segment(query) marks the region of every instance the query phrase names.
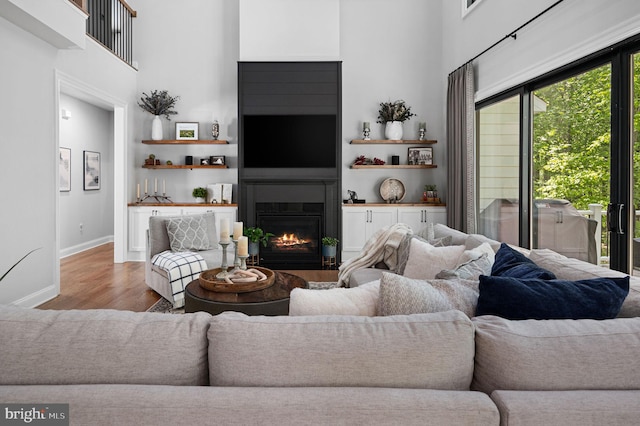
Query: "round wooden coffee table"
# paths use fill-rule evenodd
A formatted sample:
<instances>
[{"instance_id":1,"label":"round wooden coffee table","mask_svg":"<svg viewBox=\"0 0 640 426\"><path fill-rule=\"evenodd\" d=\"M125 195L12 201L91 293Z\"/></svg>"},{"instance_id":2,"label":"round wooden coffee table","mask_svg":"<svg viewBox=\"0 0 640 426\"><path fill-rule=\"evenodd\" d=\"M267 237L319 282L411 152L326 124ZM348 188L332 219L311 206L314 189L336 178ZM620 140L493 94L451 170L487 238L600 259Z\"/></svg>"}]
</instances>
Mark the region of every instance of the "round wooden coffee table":
<instances>
[{"instance_id":1,"label":"round wooden coffee table","mask_svg":"<svg viewBox=\"0 0 640 426\"><path fill-rule=\"evenodd\" d=\"M301 277L285 272L275 271L275 283L269 287L261 290L243 293L224 293L210 291L201 287L197 279L188 284L185 289L185 313L203 311L215 315L225 311L236 311L251 315L289 315L289 299L291 291L295 288L308 288L308 282Z\"/></svg>"}]
</instances>

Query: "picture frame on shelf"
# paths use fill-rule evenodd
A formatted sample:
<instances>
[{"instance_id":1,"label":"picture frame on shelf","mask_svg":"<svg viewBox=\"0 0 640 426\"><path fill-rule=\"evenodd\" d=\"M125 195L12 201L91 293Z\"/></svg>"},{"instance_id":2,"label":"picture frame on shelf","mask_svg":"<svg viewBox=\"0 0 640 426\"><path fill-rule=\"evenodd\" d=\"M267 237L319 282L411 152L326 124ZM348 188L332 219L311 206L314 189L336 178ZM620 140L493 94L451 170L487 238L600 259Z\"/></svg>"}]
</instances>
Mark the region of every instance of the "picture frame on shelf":
<instances>
[{"instance_id":1,"label":"picture frame on shelf","mask_svg":"<svg viewBox=\"0 0 640 426\"><path fill-rule=\"evenodd\" d=\"M225 156L210 156L209 160L209 164L212 165L224 165L226 164L226 160Z\"/></svg>"},{"instance_id":2,"label":"picture frame on shelf","mask_svg":"<svg viewBox=\"0 0 640 426\"><path fill-rule=\"evenodd\" d=\"M67 148L59 147L59 192L70 192L71 188L71 149Z\"/></svg>"},{"instance_id":3,"label":"picture frame on shelf","mask_svg":"<svg viewBox=\"0 0 640 426\"><path fill-rule=\"evenodd\" d=\"M205 158L201 158L200 161L200 165L209 165L209 159Z\"/></svg>"},{"instance_id":4,"label":"picture frame on shelf","mask_svg":"<svg viewBox=\"0 0 640 426\"><path fill-rule=\"evenodd\" d=\"M408 165L433 165L433 147L409 147L408 150Z\"/></svg>"},{"instance_id":5,"label":"picture frame on shelf","mask_svg":"<svg viewBox=\"0 0 640 426\"><path fill-rule=\"evenodd\" d=\"M198 122L176 122L176 140L198 140L198 136L199 124Z\"/></svg>"},{"instance_id":6,"label":"picture frame on shelf","mask_svg":"<svg viewBox=\"0 0 640 426\"><path fill-rule=\"evenodd\" d=\"M88 151L84 150L83 173L83 188L85 191L94 190L100 190L101 186L101 169L100 152Z\"/></svg>"}]
</instances>

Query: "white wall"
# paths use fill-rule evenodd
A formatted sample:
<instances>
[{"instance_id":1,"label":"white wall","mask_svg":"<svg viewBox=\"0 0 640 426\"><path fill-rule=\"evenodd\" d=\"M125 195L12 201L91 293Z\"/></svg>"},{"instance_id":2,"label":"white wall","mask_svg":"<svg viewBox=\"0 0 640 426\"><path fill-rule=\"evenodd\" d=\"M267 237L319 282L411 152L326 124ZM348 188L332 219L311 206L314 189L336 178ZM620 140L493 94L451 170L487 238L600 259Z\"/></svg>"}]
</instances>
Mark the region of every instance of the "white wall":
<instances>
[{"instance_id":1,"label":"white wall","mask_svg":"<svg viewBox=\"0 0 640 426\"><path fill-rule=\"evenodd\" d=\"M396 0L392 2L385 0L341 0L341 58L343 62L343 152L343 198L348 198L347 189L356 191L359 197L370 202L383 202L378 189L385 178L397 178L404 182L406 191L404 202L420 202L424 184L436 184L443 195L446 187L445 155L446 151L442 85L443 81L440 63L442 48L440 41L442 31L440 2L419 0ZM357 156L377 157L391 163L391 155L399 155L401 163L407 163L407 148L414 145L352 145L348 142L353 139L362 139L362 121L371 122L371 139L384 139L383 125L376 123L380 103L403 98L417 116L404 123L404 139L418 139L418 122L423 121L427 123L427 138L439 140L434 146L434 162L439 168L422 170L403 169L353 170L349 168Z\"/></svg>"},{"instance_id":2,"label":"white wall","mask_svg":"<svg viewBox=\"0 0 640 426\"><path fill-rule=\"evenodd\" d=\"M480 100L536 77L638 33L638 23L640 19L640 3L636 0L566 0L518 33L516 40L509 39L478 59L474 64L476 68L477 87L476 100ZM446 75L551 5L554 0L542 0L534 2L523 0L483 0L469 14L461 18L459 2L444 1L443 20L446 30L444 34L443 67Z\"/></svg>"},{"instance_id":3,"label":"white wall","mask_svg":"<svg viewBox=\"0 0 640 426\"><path fill-rule=\"evenodd\" d=\"M61 237L57 234L58 178L58 78L63 75L66 81L72 81L105 99L113 106L116 99L123 110L128 111L127 104L135 99L135 71L91 40L87 39L85 49L58 50L48 43L0 17L0 56L13 59L10 67L0 67L0 79L4 101L0 106L0 126L3 130L0 145L0 158L6 159L0 170L0 180L3 184L3 206L1 218L6 225L3 230L0 251L0 271L4 271L31 249L41 247L8 275L0 284L0 304L11 303L26 306L35 306L55 296L59 290L59 268L58 249ZM128 142L132 141L131 117L125 117L123 133ZM126 203L111 208L120 208L126 213ZM122 172L118 178L126 182L126 176ZM123 164L127 164L125 153Z\"/></svg>"},{"instance_id":4,"label":"white wall","mask_svg":"<svg viewBox=\"0 0 640 426\"><path fill-rule=\"evenodd\" d=\"M132 5L137 10L135 48L139 69L136 93L138 99L143 92L148 93L152 90L168 90L171 95L180 97L175 108L178 113L168 121L164 120L164 139L175 139L175 122L199 122L199 139L211 139L211 124L215 118L220 124L220 139L229 140L229 145L188 145L179 147L163 145L144 145L139 141L150 138L152 116L135 105L133 109L136 123L135 141L132 145L134 152L131 160L134 176L130 186L130 201L135 201L135 183L148 179L151 183L155 178L166 181L167 193L175 202L194 202L191 193L193 188L217 182L237 184L237 72L238 50L238 0L192 0L176 2L158 2L154 0L138 0ZM152 153L163 162L170 160L177 164L184 164L185 155L193 155L195 159L224 154L230 169L158 170L141 169L145 158ZM236 201L236 184L232 200Z\"/></svg>"},{"instance_id":5,"label":"white wall","mask_svg":"<svg viewBox=\"0 0 640 426\"><path fill-rule=\"evenodd\" d=\"M114 150L113 113L73 97L63 94L60 98L60 109L66 109L72 116L68 119L60 118L60 146L71 149L71 192L60 192L60 250L63 257L113 240L114 226L114 186L113 172L114 168L113 155ZM83 186L83 154L85 150L101 153L101 186L99 190L84 191Z\"/></svg>"}]
</instances>

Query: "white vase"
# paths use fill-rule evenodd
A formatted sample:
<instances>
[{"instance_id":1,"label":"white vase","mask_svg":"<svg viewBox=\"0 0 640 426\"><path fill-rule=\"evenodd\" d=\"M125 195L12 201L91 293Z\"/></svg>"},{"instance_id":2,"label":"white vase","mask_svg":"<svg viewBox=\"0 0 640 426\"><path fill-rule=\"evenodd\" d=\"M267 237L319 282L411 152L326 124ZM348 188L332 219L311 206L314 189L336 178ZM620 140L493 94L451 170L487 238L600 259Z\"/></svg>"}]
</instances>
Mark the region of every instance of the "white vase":
<instances>
[{"instance_id":1,"label":"white vase","mask_svg":"<svg viewBox=\"0 0 640 426\"><path fill-rule=\"evenodd\" d=\"M385 138L389 140L402 140L403 134L403 129L401 121L392 121L386 122L385 131Z\"/></svg>"},{"instance_id":2,"label":"white vase","mask_svg":"<svg viewBox=\"0 0 640 426\"><path fill-rule=\"evenodd\" d=\"M153 120L152 123L152 132L151 136L152 140L162 140L163 138L163 128L161 119L159 115L155 115Z\"/></svg>"}]
</instances>

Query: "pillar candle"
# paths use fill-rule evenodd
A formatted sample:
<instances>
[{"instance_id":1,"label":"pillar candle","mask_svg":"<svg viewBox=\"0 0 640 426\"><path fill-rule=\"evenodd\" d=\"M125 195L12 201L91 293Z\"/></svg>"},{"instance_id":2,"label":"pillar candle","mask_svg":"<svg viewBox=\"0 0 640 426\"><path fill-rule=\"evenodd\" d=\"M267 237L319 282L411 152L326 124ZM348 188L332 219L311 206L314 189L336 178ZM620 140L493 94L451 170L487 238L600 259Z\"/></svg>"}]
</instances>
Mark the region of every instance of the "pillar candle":
<instances>
[{"instance_id":1,"label":"pillar candle","mask_svg":"<svg viewBox=\"0 0 640 426\"><path fill-rule=\"evenodd\" d=\"M419 129L426 129L426 122L419 122Z\"/></svg>"},{"instance_id":2,"label":"pillar candle","mask_svg":"<svg viewBox=\"0 0 640 426\"><path fill-rule=\"evenodd\" d=\"M137 187L137 199L140 199L140 185L138 182Z\"/></svg>"},{"instance_id":3,"label":"pillar candle","mask_svg":"<svg viewBox=\"0 0 640 426\"><path fill-rule=\"evenodd\" d=\"M227 218L221 218L220 223L220 242L224 243L228 243L230 241L229 234L229 219Z\"/></svg>"},{"instance_id":4,"label":"pillar candle","mask_svg":"<svg viewBox=\"0 0 640 426\"><path fill-rule=\"evenodd\" d=\"M248 239L246 236L242 236L238 238L238 256L248 256Z\"/></svg>"},{"instance_id":5,"label":"pillar candle","mask_svg":"<svg viewBox=\"0 0 640 426\"><path fill-rule=\"evenodd\" d=\"M368 122L363 122L363 131L366 130L370 129L370 123Z\"/></svg>"},{"instance_id":6,"label":"pillar candle","mask_svg":"<svg viewBox=\"0 0 640 426\"><path fill-rule=\"evenodd\" d=\"M243 222L234 222L233 233L233 238L236 240L243 235Z\"/></svg>"},{"instance_id":7,"label":"pillar candle","mask_svg":"<svg viewBox=\"0 0 640 426\"><path fill-rule=\"evenodd\" d=\"M145 182L144 191L146 195L148 192L148 187L147 183L148 183L147 179L145 179Z\"/></svg>"},{"instance_id":8,"label":"pillar candle","mask_svg":"<svg viewBox=\"0 0 640 426\"><path fill-rule=\"evenodd\" d=\"M166 181L167 180L163 179L163 194L166 194Z\"/></svg>"},{"instance_id":9,"label":"pillar candle","mask_svg":"<svg viewBox=\"0 0 640 426\"><path fill-rule=\"evenodd\" d=\"M154 191L154 193L157 193L158 191L158 183L157 178L155 178Z\"/></svg>"}]
</instances>

